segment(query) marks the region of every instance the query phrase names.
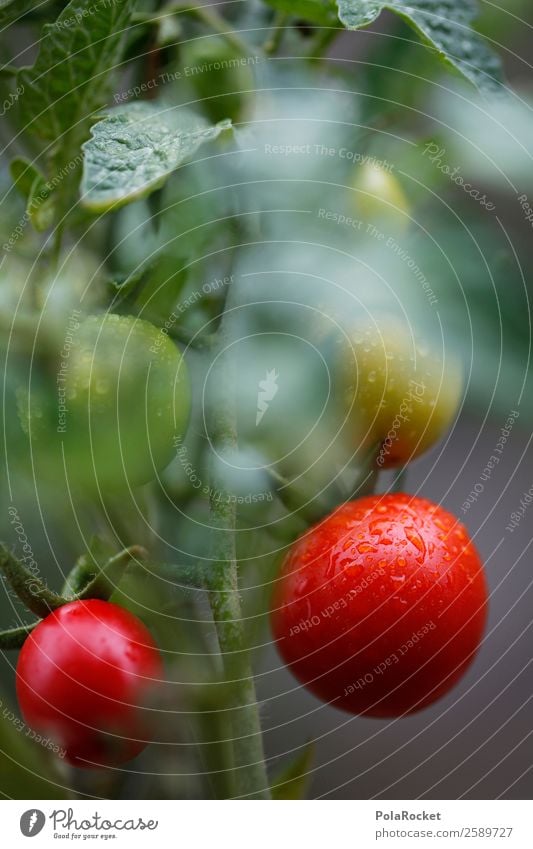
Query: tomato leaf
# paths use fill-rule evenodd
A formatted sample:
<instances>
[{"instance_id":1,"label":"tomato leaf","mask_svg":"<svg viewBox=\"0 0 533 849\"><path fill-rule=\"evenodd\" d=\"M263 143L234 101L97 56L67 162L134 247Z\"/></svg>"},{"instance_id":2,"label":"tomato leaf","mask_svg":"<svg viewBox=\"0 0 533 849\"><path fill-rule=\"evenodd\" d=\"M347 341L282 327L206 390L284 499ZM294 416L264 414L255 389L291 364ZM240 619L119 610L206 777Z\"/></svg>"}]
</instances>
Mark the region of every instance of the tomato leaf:
<instances>
[{"instance_id":1,"label":"tomato leaf","mask_svg":"<svg viewBox=\"0 0 533 849\"><path fill-rule=\"evenodd\" d=\"M10 173L17 188L27 201L26 211L30 221L37 231L43 231L52 226L55 218L56 208L53 193L44 176L30 161L22 157L17 157L10 163Z\"/></svg>"},{"instance_id":2,"label":"tomato leaf","mask_svg":"<svg viewBox=\"0 0 533 849\"><path fill-rule=\"evenodd\" d=\"M302 18L303 20L322 25L337 25L337 12L334 0L267 0L268 4L278 10L289 13L292 17Z\"/></svg>"},{"instance_id":3,"label":"tomato leaf","mask_svg":"<svg viewBox=\"0 0 533 849\"><path fill-rule=\"evenodd\" d=\"M144 102L140 102L110 110L104 119L93 126L91 133L92 137L84 146L84 169L81 189L83 205L93 211L99 212L134 201L161 187L172 172L195 152L200 145L215 138L224 130L230 128L232 122L224 121L212 126L202 117L187 109Z\"/></svg>"},{"instance_id":4,"label":"tomato leaf","mask_svg":"<svg viewBox=\"0 0 533 849\"><path fill-rule=\"evenodd\" d=\"M35 6L35 0L0 0L0 27L4 28L10 24L19 20L30 10ZM48 0L44 0L43 6L50 1Z\"/></svg>"},{"instance_id":5,"label":"tomato leaf","mask_svg":"<svg viewBox=\"0 0 533 849\"><path fill-rule=\"evenodd\" d=\"M33 185L36 179L40 177L44 180L40 171L34 166L32 162L24 157L15 157L11 162L9 167L11 176L16 187L26 200L31 194Z\"/></svg>"},{"instance_id":6,"label":"tomato leaf","mask_svg":"<svg viewBox=\"0 0 533 849\"><path fill-rule=\"evenodd\" d=\"M442 60L483 91L490 92L500 88L502 77L500 60L491 50L484 39L471 26L473 19L477 16L478 8L475 0L409 0L405 2L399 0L337 0L340 21L349 29L353 30L370 25L385 8L399 15L416 30L426 44L433 49Z\"/></svg>"},{"instance_id":7,"label":"tomato leaf","mask_svg":"<svg viewBox=\"0 0 533 849\"><path fill-rule=\"evenodd\" d=\"M119 60L128 25L136 0L118 0L95 4L94 0L70 0L55 22L44 26L38 56L34 65L20 71L19 80L25 91L20 99L21 117L27 131L47 140L59 140L65 149L64 133L77 140L86 136L88 119L105 103L109 75ZM62 159L67 162L71 154L64 149Z\"/></svg>"},{"instance_id":8,"label":"tomato leaf","mask_svg":"<svg viewBox=\"0 0 533 849\"><path fill-rule=\"evenodd\" d=\"M315 749L314 743L309 743L297 757L286 767L282 770L275 780L271 788L272 798L280 800L293 800L305 798L306 793L311 781L310 770L314 759Z\"/></svg>"}]
</instances>

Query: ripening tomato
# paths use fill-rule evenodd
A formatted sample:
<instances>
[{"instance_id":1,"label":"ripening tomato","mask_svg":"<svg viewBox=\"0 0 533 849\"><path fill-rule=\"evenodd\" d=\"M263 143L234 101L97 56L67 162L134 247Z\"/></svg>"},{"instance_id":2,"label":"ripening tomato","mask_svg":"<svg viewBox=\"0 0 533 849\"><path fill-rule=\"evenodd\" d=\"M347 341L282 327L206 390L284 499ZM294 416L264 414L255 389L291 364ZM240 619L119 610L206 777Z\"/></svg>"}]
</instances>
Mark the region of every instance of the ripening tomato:
<instances>
[{"instance_id":1,"label":"ripening tomato","mask_svg":"<svg viewBox=\"0 0 533 849\"><path fill-rule=\"evenodd\" d=\"M337 388L358 448L364 450L375 446L378 465L383 468L405 464L433 446L452 423L458 409L462 390L461 370L451 353L444 358L435 355L427 342L416 336L398 319L387 317L378 319L375 324L366 324L356 328L349 337L341 342L337 360Z\"/></svg>"},{"instance_id":2,"label":"ripening tomato","mask_svg":"<svg viewBox=\"0 0 533 849\"><path fill-rule=\"evenodd\" d=\"M49 739L66 752L67 761L78 767L91 768L122 763L133 758L144 749L148 741L150 712L143 709L151 689L161 681L163 673L161 658L152 636L142 622L126 610L112 603L100 600L72 601L54 611L39 624L23 644L17 666L17 697L23 717L33 730Z\"/></svg>"},{"instance_id":3,"label":"ripening tomato","mask_svg":"<svg viewBox=\"0 0 533 849\"><path fill-rule=\"evenodd\" d=\"M90 316L69 331L68 340L59 344L53 387L44 382L18 398L23 426L30 436L36 459L36 473L41 479L67 477L70 484L116 488L139 485L153 479L170 461L175 452L175 441L184 435L190 412L190 390L187 366L179 350L163 331L145 321L133 317L108 314L104 316Z\"/></svg>"},{"instance_id":4,"label":"ripening tomato","mask_svg":"<svg viewBox=\"0 0 533 849\"><path fill-rule=\"evenodd\" d=\"M271 615L273 631L281 656L302 684L323 700L353 713L377 717L394 717L424 708L446 693L461 677L477 651L483 635L487 609L487 590L482 563L464 527L448 512L428 500L404 494L368 496L342 506L296 541L285 561L275 591Z\"/></svg>"},{"instance_id":5,"label":"ripening tomato","mask_svg":"<svg viewBox=\"0 0 533 849\"><path fill-rule=\"evenodd\" d=\"M409 223L410 206L400 182L394 174L388 168L370 163L365 163L357 167L355 180L353 185L356 190L355 208L358 216L368 224L372 224L385 230L398 233L406 230Z\"/></svg>"}]
</instances>

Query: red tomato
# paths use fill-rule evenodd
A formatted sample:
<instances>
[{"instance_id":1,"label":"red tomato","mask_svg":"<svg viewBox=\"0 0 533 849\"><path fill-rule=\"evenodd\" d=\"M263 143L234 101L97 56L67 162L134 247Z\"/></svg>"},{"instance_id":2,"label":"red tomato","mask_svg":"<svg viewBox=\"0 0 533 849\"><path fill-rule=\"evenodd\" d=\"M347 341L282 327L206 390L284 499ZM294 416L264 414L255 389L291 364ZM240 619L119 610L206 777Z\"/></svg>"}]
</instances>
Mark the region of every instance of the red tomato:
<instances>
[{"instance_id":1,"label":"red tomato","mask_svg":"<svg viewBox=\"0 0 533 849\"><path fill-rule=\"evenodd\" d=\"M24 719L34 731L52 740L66 752L66 759L75 766L87 768L122 763L136 756L147 744L147 712L142 709L149 691L162 677L162 661L158 650L148 630L134 615L117 605L99 600L69 602L46 617L28 637L20 653L17 668L17 696Z\"/></svg>"},{"instance_id":2,"label":"red tomato","mask_svg":"<svg viewBox=\"0 0 533 849\"><path fill-rule=\"evenodd\" d=\"M393 717L418 710L434 702L451 688L469 665L482 639L487 613L487 592L483 566L465 528L447 511L427 500L403 494L370 496L345 504L299 539L284 562L275 592L271 620L280 653L298 679L318 697L348 711L378 717Z\"/></svg>"}]
</instances>

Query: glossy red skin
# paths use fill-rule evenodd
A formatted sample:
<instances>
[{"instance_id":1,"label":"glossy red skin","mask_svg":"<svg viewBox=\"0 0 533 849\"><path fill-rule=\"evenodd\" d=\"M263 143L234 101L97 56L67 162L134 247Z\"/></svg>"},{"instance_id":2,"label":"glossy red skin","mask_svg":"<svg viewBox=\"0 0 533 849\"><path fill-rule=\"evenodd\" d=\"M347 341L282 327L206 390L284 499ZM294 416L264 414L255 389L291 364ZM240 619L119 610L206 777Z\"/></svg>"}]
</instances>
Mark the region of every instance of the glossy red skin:
<instances>
[{"instance_id":1,"label":"glossy red skin","mask_svg":"<svg viewBox=\"0 0 533 849\"><path fill-rule=\"evenodd\" d=\"M163 671L161 657L152 637L142 622L126 610L114 604L99 600L69 602L46 617L30 635L22 647L17 666L17 693L20 709L27 724L36 732L49 738L66 751L66 760L78 767L91 768L122 763L135 757L147 744L147 712L142 709L149 691L161 680Z\"/></svg>"},{"instance_id":2,"label":"glossy red skin","mask_svg":"<svg viewBox=\"0 0 533 849\"><path fill-rule=\"evenodd\" d=\"M298 540L284 562L274 595L271 619L280 654L299 680L318 697L352 713L378 717L395 717L424 708L446 693L464 672L477 651L483 635L487 611L487 588L482 563L465 529L454 516L428 500L403 494L369 496L344 505Z\"/></svg>"}]
</instances>

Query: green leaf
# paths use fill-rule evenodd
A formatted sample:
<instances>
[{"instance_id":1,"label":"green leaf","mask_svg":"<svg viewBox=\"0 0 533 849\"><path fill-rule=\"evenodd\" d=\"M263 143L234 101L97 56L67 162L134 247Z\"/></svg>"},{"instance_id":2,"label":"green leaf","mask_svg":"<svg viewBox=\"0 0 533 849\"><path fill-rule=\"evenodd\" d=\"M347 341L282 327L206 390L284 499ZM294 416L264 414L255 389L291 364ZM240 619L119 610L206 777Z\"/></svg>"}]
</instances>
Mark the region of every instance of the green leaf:
<instances>
[{"instance_id":1,"label":"green leaf","mask_svg":"<svg viewBox=\"0 0 533 849\"><path fill-rule=\"evenodd\" d=\"M287 12L292 16L307 21L321 25L337 25L337 12L334 0L266 0L269 5L280 11Z\"/></svg>"},{"instance_id":2,"label":"green leaf","mask_svg":"<svg viewBox=\"0 0 533 849\"><path fill-rule=\"evenodd\" d=\"M51 227L55 219L56 207L52 191L44 176L31 162L23 157L17 157L10 163L10 172L16 187L27 200L26 212L34 228L39 232L43 231Z\"/></svg>"},{"instance_id":3,"label":"green leaf","mask_svg":"<svg viewBox=\"0 0 533 849\"><path fill-rule=\"evenodd\" d=\"M45 231L52 226L56 217L57 208L54 195L48 184L41 176L37 176L31 188L28 204L27 211L33 226L39 232Z\"/></svg>"},{"instance_id":4,"label":"green leaf","mask_svg":"<svg viewBox=\"0 0 533 849\"><path fill-rule=\"evenodd\" d=\"M0 0L0 28L3 28L23 17L35 4L35 0ZM45 2L49 2L49 0L45 0Z\"/></svg>"},{"instance_id":5,"label":"green leaf","mask_svg":"<svg viewBox=\"0 0 533 849\"><path fill-rule=\"evenodd\" d=\"M16 157L11 162L9 167L11 176L16 187L24 198L28 199L31 194L33 185L36 179L40 177L44 180L40 171L34 166L32 162L24 157Z\"/></svg>"},{"instance_id":6,"label":"green leaf","mask_svg":"<svg viewBox=\"0 0 533 849\"><path fill-rule=\"evenodd\" d=\"M37 59L33 67L21 70L19 78L25 90L20 99L21 117L28 130L46 140L58 140L66 133L78 139L87 136L87 121L105 102L109 74L119 60L125 34L136 0L107 0L95 3L95 0L71 0L61 13L56 22L44 26ZM70 154L64 153L62 161L68 161Z\"/></svg>"},{"instance_id":7,"label":"green leaf","mask_svg":"<svg viewBox=\"0 0 533 849\"><path fill-rule=\"evenodd\" d=\"M215 125L209 125L204 118L184 108L158 105L153 103L141 102L119 107L109 112L105 119L94 125L91 131L92 138L83 146L85 158L81 190L83 205L94 211L103 211L128 203L146 195L163 185L168 176L196 151L200 145L215 138L224 130L231 126L230 121L222 121Z\"/></svg>"},{"instance_id":8,"label":"green leaf","mask_svg":"<svg viewBox=\"0 0 533 849\"><path fill-rule=\"evenodd\" d=\"M478 8L475 0L410 0L406 2L399 0L337 0L340 21L349 29L357 29L370 25L385 8L398 14L417 31L425 43L435 50L441 59L483 91L490 92L500 88L502 76L500 60L490 49L485 41L472 27L472 21L477 16Z\"/></svg>"},{"instance_id":9,"label":"green leaf","mask_svg":"<svg viewBox=\"0 0 533 849\"><path fill-rule=\"evenodd\" d=\"M281 772L275 780L271 788L272 798L280 800L299 800L305 798L311 780L310 771L314 758L315 748L314 743L309 743L297 757L286 767Z\"/></svg>"}]
</instances>

